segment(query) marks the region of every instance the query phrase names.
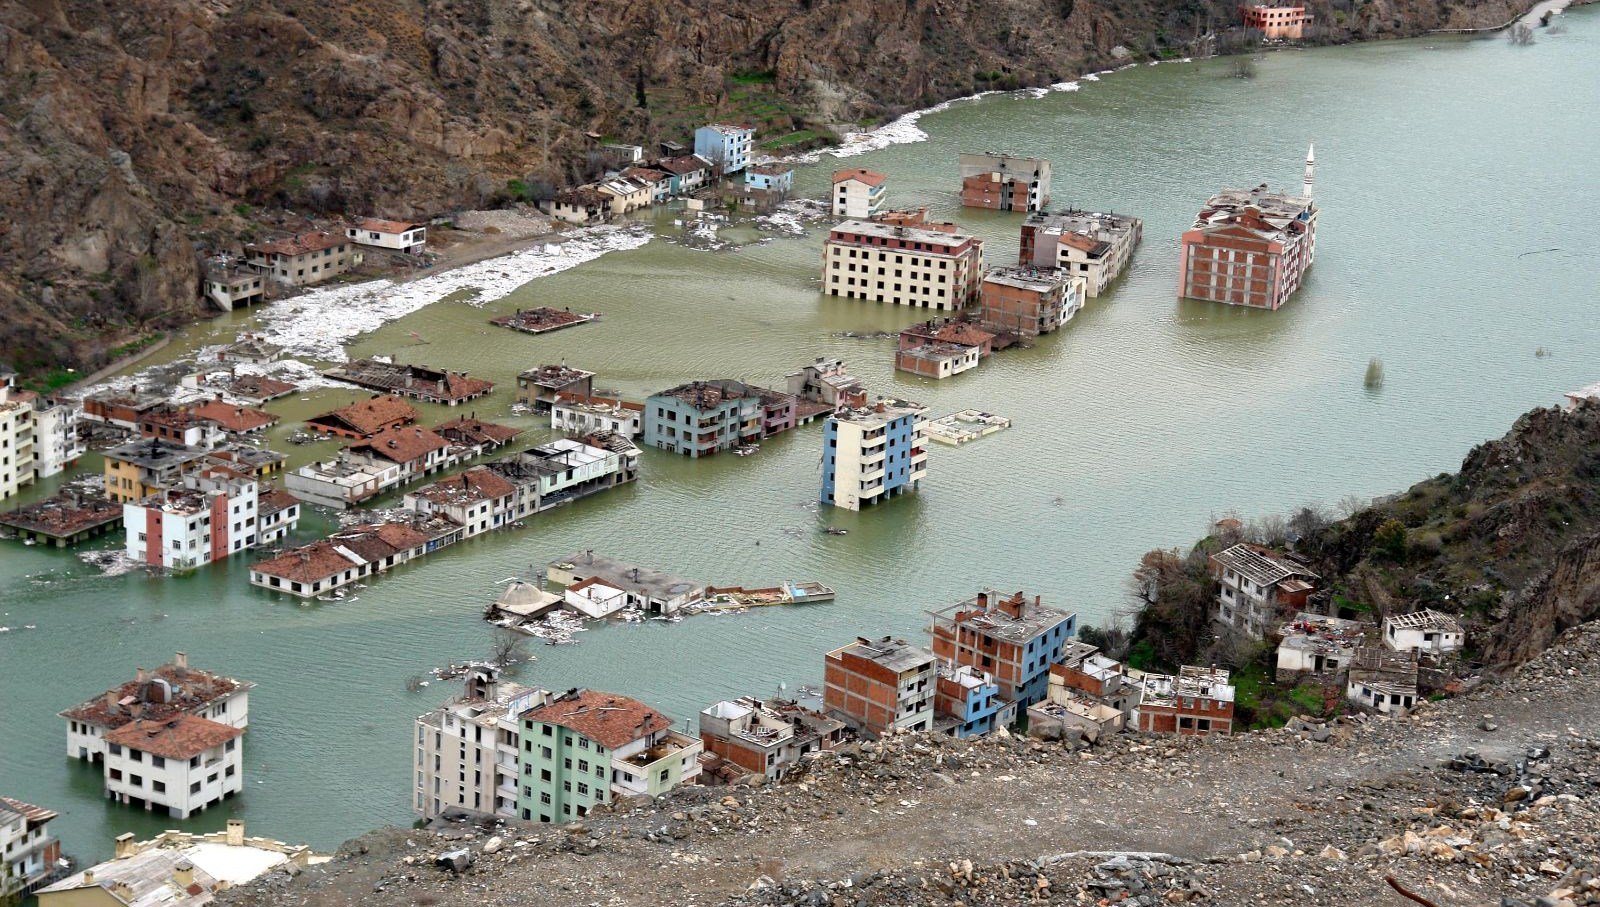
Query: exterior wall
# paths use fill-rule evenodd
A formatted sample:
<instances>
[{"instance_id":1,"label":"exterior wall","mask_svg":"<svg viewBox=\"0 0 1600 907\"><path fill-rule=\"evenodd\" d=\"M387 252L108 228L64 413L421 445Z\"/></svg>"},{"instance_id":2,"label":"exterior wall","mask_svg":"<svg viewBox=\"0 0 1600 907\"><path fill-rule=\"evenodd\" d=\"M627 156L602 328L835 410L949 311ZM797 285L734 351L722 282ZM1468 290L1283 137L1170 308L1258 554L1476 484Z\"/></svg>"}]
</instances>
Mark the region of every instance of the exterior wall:
<instances>
[{"instance_id":1,"label":"exterior wall","mask_svg":"<svg viewBox=\"0 0 1600 907\"><path fill-rule=\"evenodd\" d=\"M364 257L352 241L325 249L289 256L273 253L252 255L250 264L263 269L273 280L293 286L311 285L336 277L361 264Z\"/></svg>"},{"instance_id":2,"label":"exterior wall","mask_svg":"<svg viewBox=\"0 0 1600 907\"><path fill-rule=\"evenodd\" d=\"M835 296L941 310L957 310L978 299L983 267L982 244L976 238L947 252L911 248L912 242L896 239L881 245L861 242L847 238L849 234L836 230L823 245L823 292Z\"/></svg>"},{"instance_id":3,"label":"exterior wall","mask_svg":"<svg viewBox=\"0 0 1600 907\"><path fill-rule=\"evenodd\" d=\"M847 179L834 184L832 200L832 212L834 216L855 219L867 219L880 212L886 201L886 184L880 184L875 187L856 179Z\"/></svg>"},{"instance_id":4,"label":"exterior wall","mask_svg":"<svg viewBox=\"0 0 1600 907\"><path fill-rule=\"evenodd\" d=\"M1287 237L1281 241L1250 238L1232 233L1225 228L1189 230L1182 235L1180 265L1181 297L1276 310L1298 289L1313 257L1315 220L1313 215L1304 234Z\"/></svg>"},{"instance_id":5,"label":"exterior wall","mask_svg":"<svg viewBox=\"0 0 1600 907\"><path fill-rule=\"evenodd\" d=\"M98 761L105 756L104 736L107 728L68 718L67 756L87 761ZM248 727L248 690L240 690L220 700L191 710L191 714L233 727L243 729Z\"/></svg>"},{"instance_id":6,"label":"exterior wall","mask_svg":"<svg viewBox=\"0 0 1600 907\"><path fill-rule=\"evenodd\" d=\"M959 164L962 179L961 200L963 206L1002 210L1039 211L1048 206L1050 200L1051 166L1048 160L1013 157L1007 154L960 153Z\"/></svg>"},{"instance_id":7,"label":"exterior wall","mask_svg":"<svg viewBox=\"0 0 1600 907\"><path fill-rule=\"evenodd\" d=\"M1263 37L1268 40L1302 40L1304 26L1311 21L1304 7L1243 6L1241 10L1243 25L1247 28L1257 29L1263 32Z\"/></svg>"},{"instance_id":8,"label":"exterior wall","mask_svg":"<svg viewBox=\"0 0 1600 907\"><path fill-rule=\"evenodd\" d=\"M643 428L643 412L637 409L621 408L608 408L598 409L585 405L562 402L551 406L551 428L572 433L584 433L600 430L610 430L631 439L639 436Z\"/></svg>"},{"instance_id":9,"label":"exterior wall","mask_svg":"<svg viewBox=\"0 0 1600 907\"><path fill-rule=\"evenodd\" d=\"M1136 711L1136 727L1140 732L1186 736L1203 736L1209 734L1231 734L1233 703L1219 703L1204 697L1178 697L1174 706L1144 703Z\"/></svg>"},{"instance_id":10,"label":"exterior wall","mask_svg":"<svg viewBox=\"0 0 1600 907\"><path fill-rule=\"evenodd\" d=\"M731 449L746 441L759 439L763 434L763 410L760 400L754 397L741 397L724 400L711 410L698 411L689 403L671 395L654 395L647 399L643 419L644 445L696 458Z\"/></svg>"},{"instance_id":11,"label":"exterior wall","mask_svg":"<svg viewBox=\"0 0 1600 907\"><path fill-rule=\"evenodd\" d=\"M544 722L524 720L520 734L522 747L519 758L522 769L518 807L521 817L530 821L551 822L568 822L584 817L594 805L612 800L610 785L612 762L606 748L590 738L562 727Z\"/></svg>"},{"instance_id":12,"label":"exterior wall","mask_svg":"<svg viewBox=\"0 0 1600 907\"><path fill-rule=\"evenodd\" d=\"M188 759L168 759L113 744L109 746L105 756L103 769L106 793L123 804L138 799L149 808L164 807L173 818L186 819L193 812L205 809L242 790L242 762L243 740L238 738Z\"/></svg>"},{"instance_id":13,"label":"exterior wall","mask_svg":"<svg viewBox=\"0 0 1600 907\"><path fill-rule=\"evenodd\" d=\"M1422 653L1442 654L1459 650L1464 642L1464 634L1457 632L1445 632L1437 630L1398 628L1391 619L1384 621L1384 644L1395 651L1406 651L1410 650Z\"/></svg>"},{"instance_id":14,"label":"exterior wall","mask_svg":"<svg viewBox=\"0 0 1600 907\"><path fill-rule=\"evenodd\" d=\"M10 818L0 823L0 900L14 893L25 893L42 882L54 869L54 864L61 856L59 840L50 832L47 822L30 827L30 821L18 812L0 813L0 819Z\"/></svg>"},{"instance_id":15,"label":"exterior wall","mask_svg":"<svg viewBox=\"0 0 1600 907\"><path fill-rule=\"evenodd\" d=\"M516 725L512 722L499 722L495 728L462 719L446 707L416 721L413 810L424 819L431 819L449 808L512 817L516 816L518 758Z\"/></svg>"},{"instance_id":16,"label":"exterior wall","mask_svg":"<svg viewBox=\"0 0 1600 907\"><path fill-rule=\"evenodd\" d=\"M763 173L746 170L745 182L748 187L788 194L793 188L793 170L775 174Z\"/></svg>"},{"instance_id":17,"label":"exterior wall","mask_svg":"<svg viewBox=\"0 0 1600 907\"><path fill-rule=\"evenodd\" d=\"M347 227L346 234L355 244L406 252L420 251L426 243L426 227L418 225L402 233L394 233L372 230L357 226Z\"/></svg>"},{"instance_id":18,"label":"exterior wall","mask_svg":"<svg viewBox=\"0 0 1600 907\"><path fill-rule=\"evenodd\" d=\"M1359 676L1357 671L1352 673L1347 682L1346 695L1350 702L1370 708L1387 715L1400 715L1412 709L1416 705L1417 695L1415 690L1403 690L1395 689L1386 684L1377 684Z\"/></svg>"},{"instance_id":19,"label":"exterior wall","mask_svg":"<svg viewBox=\"0 0 1600 907\"><path fill-rule=\"evenodd\" d=\"M694 154L720 167L724 176L740 172L748 165L754 131L749 129L732 129L726 132L713 126L702 126L695 131Z\"/></svg>"},{"instance_id":20,"label":"exterior wall","mask_svg":"<svg viewBox=\"0 0 1600 907\"><path fill-rule=\"evenodd\" d=\"M1052 332L1070 320L1081 308L1087 282L1081 279L1064 276L1061 284L1048 293L986 280L981 289L981 322L985 328L1030 337Z\"/></svg>"},{"instance_id":21,"label":"exterior wall","mask_svg":"<svg viewBox=\"0 0 1600 907\"><path fill-rule=\"evenodd\" d=\"M925 353L920 355L909 350L925 350L924 346L896 351L896 369L925 377L936 379L947 378L978 366L980 358L978 347L968 347L932 357Z\"/></svg>"},{"instance_id":22,"label":"exterior wall","mask_svg":"<svg viewBox=\"0 0 1600 907\"><path fill-rule=\"evenodd\" d=\"M0 385L0 501L10 497L34 481L34 437L35 433L32 406L25 400L7 400L7 389Z\"/></svg>"},{"instance_id":23,"label":"exterior wall","mask_svg":"<svg viewBox=\"0 0 1600 907\"><path fill-rule=\"evenodd\" d=\"M859 422L831 417L825 425L821 502L853 510L906 491L914 491L926 473L926 438L922 416L908 413L880 425L865 425Z\"/></svg>"},{"instance_id":24,"label":"exterior wall","mask_svg":"<svg viewBox=\"0 0 1600 907\"><path fill-rule=\"evenodd\" d=\"M897 674L871 661L844 651L835 651L826 657L824 675L824 704L827 709L846 717L867 734L880 735L891 727L916 731L932 728L935 675L932 658L920 667Z\"/></svg>"},{"instance_id":25,"label":"exterior wall","mask_svg":"<svg viewBox=\"0 0 1600 907\"><path fill-rule=\"evenodd\" d=\"M33 469L35 479L48 477L59 473L69 466L75 464L84 451L77 437L78 410L69 402L36 406L34 414L35 434L35 461ZM6 496L0 491L0 498ZM5 481L0 477L0 485Z\"/></svg>"},{"instance_id":26,"label":"exterior wall","mask_svg":"<svg viewBox=\"0 0 1600 907\"><path fill-rule=\"evenodd\" d=\"M985 632L972 624L936 621L932 628L932 648L936 657L947 662L968 666L992 675L1002 695L1023 709L1046 698L1051 666L1062 659L1067 642L1076 632L1076 614L1066 614L1056 623L1030 639L1020 643Z\"/></svg>"},{"instance_id":27,"label":"exterior wall","mask_svg":"<svg viewBox=\"0 0 1600 907\"><path fill-rule=\"evenodd\" d=\"M294 504L271 513L260 516L257 529L257 545L267 546L287 536L297 525L300 514L300 504Z\"/></svg>"},{"instance_id":28,"label":"exterior wall","mask_svg":"<svg viewBox=\"0 0 1600 907\"><path fill-rule=\"evenodd\" d=\"M361 503L403 483L405 477L400 466L396 464L364 464L364 468L356 470L325 471L316 464L309 464L288 474L284 479L286 488L297 497L308 502L341 509Z\"/></svg>"}]
</instances>

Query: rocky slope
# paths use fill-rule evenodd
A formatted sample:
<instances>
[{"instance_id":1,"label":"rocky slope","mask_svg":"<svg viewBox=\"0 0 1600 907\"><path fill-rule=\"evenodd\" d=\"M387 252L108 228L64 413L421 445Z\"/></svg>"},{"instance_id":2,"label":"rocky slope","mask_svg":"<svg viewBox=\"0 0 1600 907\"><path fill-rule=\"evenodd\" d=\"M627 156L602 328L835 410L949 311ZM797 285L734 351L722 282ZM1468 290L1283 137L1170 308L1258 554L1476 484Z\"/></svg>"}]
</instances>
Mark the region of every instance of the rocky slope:
<instances>
[{"instance_id":1,"label":"rocky slope","mask_svg":"<svg viewBox=\"0 0 1600 907\"><path fill-rule=\"evenodd\" d=\"M222 895L218 904L240 907L342 907L346 905L695 904L893 907L1014 903L1163 905L1172 903L1401 906L1386 877L1441 907L1600 904L1600 738L1600 624L1577 627L1511 677L1401 719L1343 720L1328 730L1272 730L1219 739L1117 737L1092 750L1001 736L964 741L910 734L822 755L805 773L779 784L684 790L658 802L619 804L578 824L559 827L517 824L378 831L347 843L333 862L292 877L278 873ZM454 869L438 865L440 853L467 850Z\"/></svg>"},{"instance_id":2,"label":"rocky slope","mask_svg":"<svg viewBox=\"0 0 1600 907\"><path fill-rule=\"evenodd\" d=\"M399 217L432 214L520 193L531 177L557 184L585 169L586 131L642 143L681 136L684 124L717 115L755 118L770 135L832 123L863 121L984 88L1044 84L1102 65L1121 44L1136 57L1187 52L1192 37L1235 20L1234 4L1218 0L783 0L748 5L716 0L590 0L368 0L348 4L279 0L0 0L0 357L31 371L103 359L110 340L197 316L198 249L229 246L250 236L249 206L289 206L301 212L379 211ZM1313 0L1311 6L1331 41L1411 34L1430 28L1498 24L1513 14L1520 0Z\"/></svg>"}]
</instances>

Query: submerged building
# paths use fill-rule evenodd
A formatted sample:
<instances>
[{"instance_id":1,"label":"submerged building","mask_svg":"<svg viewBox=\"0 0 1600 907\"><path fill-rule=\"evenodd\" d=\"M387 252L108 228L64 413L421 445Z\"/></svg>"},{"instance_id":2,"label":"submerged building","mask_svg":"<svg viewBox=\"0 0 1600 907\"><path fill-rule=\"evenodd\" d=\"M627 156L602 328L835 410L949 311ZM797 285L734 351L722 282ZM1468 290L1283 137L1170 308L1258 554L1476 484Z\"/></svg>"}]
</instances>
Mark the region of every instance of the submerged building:
<instances>
[{"instance_id":1,"label":"submerged building","mask_svg":"<svg viewBox=\"0 0 1600 907\"><path fill-rule=\"evenodd\" d=\"M927 472L925 418L926 408L919 404L881 397L874 405L839 410L825 423L822 475L821 503L853 510L915 490Z\"/></svg>"},{"instance_id":2,"label":"submerged building","mask_svg":"<svg viewBox=\"0 0 1600 907\"><path fill-rule=\"evenodd\" d=\"M1278 310L1299 287L1314 260L1316 220L1319 212L1312 198L1314 153L1308 151L1303 191L1300 195L1270 190L1263 184L1253 189L1226 189L1211 197L1197 217L1194 226L1181 236L1180 297L1272 310Z\"/></svg>"},{"instance_id":3,"label":"submerged building","mask_svg":"<svg viewBox=\"0 0 1600 907\"><path fill-rule=\"evenodd\" d=\"M825 294L882 303L943 310L961 309L977 300L983 269L983 240L970 234L860 220L846 220L833 228L824 243L822 289Z\"/></svg>"},{"instance_id":4,"label":"submerged building","mask_svg":"<svg viewBox=\"0 0 1600 907\"><path fill-rule=\"evenodd\" d=\"M1047 160L994 152L974 153L964 152L959 154L961 185L961 206L995 210L1036 212L1049 205L1051 184L1051 163Z\"/></svg>"}]
</instances>

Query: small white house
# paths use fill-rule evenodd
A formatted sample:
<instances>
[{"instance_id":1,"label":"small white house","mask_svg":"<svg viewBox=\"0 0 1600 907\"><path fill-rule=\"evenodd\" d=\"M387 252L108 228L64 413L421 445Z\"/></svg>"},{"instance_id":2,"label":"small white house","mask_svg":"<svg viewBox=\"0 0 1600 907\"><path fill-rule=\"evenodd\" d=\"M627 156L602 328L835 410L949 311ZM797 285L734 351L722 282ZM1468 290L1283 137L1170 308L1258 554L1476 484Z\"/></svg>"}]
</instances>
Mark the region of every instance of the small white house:
<instances>
[{"instance_id":1,"label":"small white house","mask_svg":"<svg viewBox=\"0 0 1600 907\"><path fill-rule=\"evenodd\" d=\"M173 818L184 819L242 790L242 729L183 712L160 719L136 719L105 735L106 752L103 765L105 792L120 803L165 808Z\"/></svg>"},{"instance_id":2,"label":"small white house","mask_svg":"<svg viewBox=\"0 0 1600 907\"><path fill-rule=\"evenodd\" d=\"M1385 618L1383 628L1383 643L1395 652L1413 651L1419 654L1441 655L1458 651L1464 645L1464 632L1459 621L1452 616L1430 609Z\"/></svg>"},{"instance_id":3,"label":"small white house","mask_svg":"<svg viewBox=\"0 0 1600 907\"><path fill-rule=\"evenodd\" d=\"M566 605L588 617L597 619L607 617L625 608L628 603L628 596L625 591L602 582L593 576L569 587L564 591L563 600Z\"/></svg>"},{"instance_id":4,"label":"small white house","mask_svg":"<svg viewBox=\"0 0 1600 907\"><path fill-rule=\"evenodd\" d=\"M346 228L346 236L357 244L415 254L422 252L426 244L426 226L418 223L402 222L363 217L357 217L353 225Z\"/></svg>"}]
</instances>

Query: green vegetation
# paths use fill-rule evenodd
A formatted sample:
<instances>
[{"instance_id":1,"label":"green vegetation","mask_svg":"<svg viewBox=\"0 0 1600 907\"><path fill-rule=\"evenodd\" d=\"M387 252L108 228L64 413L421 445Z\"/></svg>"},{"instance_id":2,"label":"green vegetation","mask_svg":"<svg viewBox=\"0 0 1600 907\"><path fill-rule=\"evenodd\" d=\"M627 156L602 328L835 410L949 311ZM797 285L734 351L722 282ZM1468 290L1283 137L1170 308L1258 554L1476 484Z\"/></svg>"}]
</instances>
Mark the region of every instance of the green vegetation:
<instances>
[{"instance_id":1,"label":"green vegetation","mask_svg":"<svg viewBox=\"0 0 1600 907\"><path fill-rule=\"evenodd\" d=\"M156 332L116 347L108 351L108 357L113 360L119 359L139 352L160 341L165 335L160 332Z\"/></svg>"},{"instance_id":2,"label":"green vegetation","mask_svg":"<svg viewBox=\"0 0 1600 907\"><path fill-rule=\"evenodd\" d=\"M250 217L254 209L251 205L244 203L238 203L233 208L234 212L241 217Z\"/></svg>"},{"instance_id":3,"label":"green vegetation","mask_svg":"<svg viewBox=\"0 0 1600 907\"><path fill-rule=\"evenodd\" d=\"M767 85L775 83L777 76L776 72L769 70L736 71L728 77L729 81L737 85Z\"/></svg>"},{"instance_id":4,"label":"green vegetation","mask_svg":"<svg viewBox=\"0 0 1600 907\"><path fill-rule=\"evenodd\" d=\"M801 150L807 148L838 144L840 140L838 136L830 131L805 128L759 143L762 149L774 151L791 150Z\"/></svg>"}]
</instances>

